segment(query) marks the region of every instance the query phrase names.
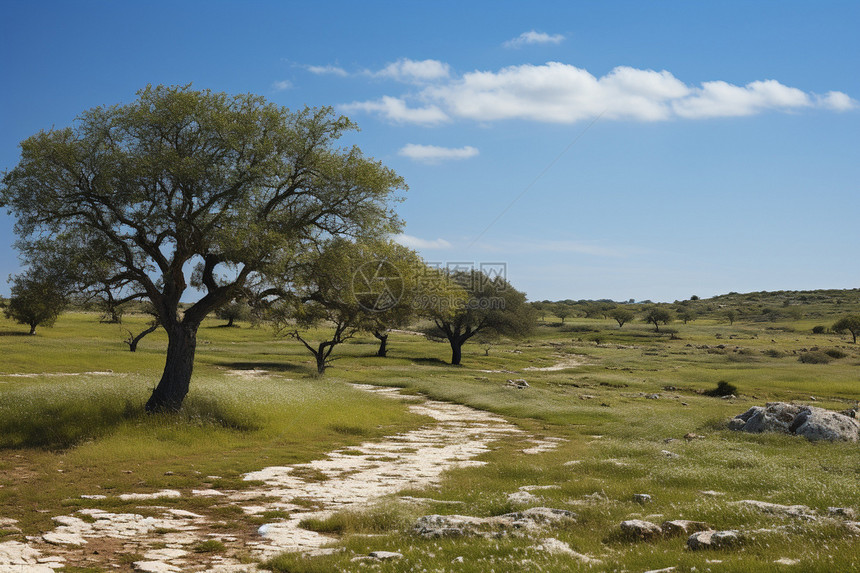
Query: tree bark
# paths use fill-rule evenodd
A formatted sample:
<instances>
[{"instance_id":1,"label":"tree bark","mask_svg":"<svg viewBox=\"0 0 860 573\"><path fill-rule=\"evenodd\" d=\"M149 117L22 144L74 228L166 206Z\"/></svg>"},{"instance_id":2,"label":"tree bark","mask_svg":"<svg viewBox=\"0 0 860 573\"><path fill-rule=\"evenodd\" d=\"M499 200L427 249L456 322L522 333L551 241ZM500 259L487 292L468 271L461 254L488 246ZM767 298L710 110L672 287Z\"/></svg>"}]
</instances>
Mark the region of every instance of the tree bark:
<instances>
[{"instance_id":1,"label":"tree bark","mask_svg":"<svg viewBox=\"0 0 860 573\"><path fill-rule=\"evenodd\" d=\"M146 411L150 413L161 412L174 412L179 410L188 391L193 368L196 348L196 336L199 323L189 324L178 322L165 328L168 334L168 345L166 362L161 380L154 390L145 407Z\"/></svg>"},{"instance_id":2,"label":"tree bark","mask_svg":"<svg viewBox=\"0 0 860 573\"><path fill-rule=\"evenodd\" d=\"M374 331L374 336L381 341L377 353L377 357L387 357L387 344L388 334L385 334L378 331Z\"/></svg>"},{"instance_id":3,"label":"tree bark","mask_svg":"<svg viewBox=\"0 0 860 573\"><path fill-rule=\"evenodd\" d=\"M29 335L35 335L37 324L31 322L30 327Z\"/></svg>"},{"instance_id":4,"label":"tree bark","mask_svg":"<svg viewBox=\"0 0 860 573\"><path fill-rule=\"evenodd\" d=\"M317 371L319 375L324 375L326 368L326 362L327 356L325 350L324 343L320 345L318 351L313 353L316 359Z\"/></svg>"},{"instance_id":5,"label":"tree bark","mask_svg":"<svg viewBox=\"0 0 860 573\"><path fill-rule=\"evenodd\" d=\"M452 351L451 365L460 365L462 356L462 346L463 342L461 342L457 339L451 339L449 340Z\"/></svg>"}]
</instances>

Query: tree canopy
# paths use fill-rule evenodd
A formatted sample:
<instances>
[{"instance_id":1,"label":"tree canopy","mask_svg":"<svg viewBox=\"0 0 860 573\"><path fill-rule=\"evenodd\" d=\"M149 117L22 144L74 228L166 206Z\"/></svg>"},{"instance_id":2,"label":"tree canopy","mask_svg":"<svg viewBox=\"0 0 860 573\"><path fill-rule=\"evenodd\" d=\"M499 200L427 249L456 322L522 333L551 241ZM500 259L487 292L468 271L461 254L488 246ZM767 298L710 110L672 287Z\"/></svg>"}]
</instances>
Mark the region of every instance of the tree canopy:
<instances>
[{"instance_id":1,"label":"tree canopy","mask_svg":"<svg viewBox=\"0 0 860 573\"><path fill-rule=\"evenodd\" d=\"M114 291L117 302L141 299L150 301L169 339L164 373L147 404L148 411L178 410L189 388L199 323L211 312L233 300L240 289L255 276L282 273L295 254L328 237L341 235L374 236L395 230L399 224L390 207L395 192L406 187L403 180L389 168L364 156L357 147L339 148L334 145L342 135L355 129L354 123L326 108L291 111L252 94L230 95L182 86L147 86L132 104L93 108L79 116L72 127L43 131L22 142L20 163L2 177L0 203L17 217L18 246L28 259L46 253L69 252L67 271L84 289L100 283ZM203 293L183 312L178 311L181 298L193 294L192 287Z\"/></svg>"},{"instance_id":2,"label":"tree canopy","mask_svg":"<svg viewBox=\"0 0 860 573\"><path fill-rule=\"evenodd\" d=\"M853 341L856 344L857 337L860 332L860 315L848 315L837 321L832 327L835 332L839 333L847 331L852 335Z\"/></svg>"}]
</instances>

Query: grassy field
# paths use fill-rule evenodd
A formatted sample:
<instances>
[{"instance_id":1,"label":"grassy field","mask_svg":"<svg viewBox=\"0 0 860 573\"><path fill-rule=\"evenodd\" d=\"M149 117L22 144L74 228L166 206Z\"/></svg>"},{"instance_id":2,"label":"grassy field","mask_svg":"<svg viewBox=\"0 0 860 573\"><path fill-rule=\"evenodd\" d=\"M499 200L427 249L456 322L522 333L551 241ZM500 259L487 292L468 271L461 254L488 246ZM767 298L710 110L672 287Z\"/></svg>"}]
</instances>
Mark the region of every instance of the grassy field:
<instances>
[{"instance_id":1,"label":"grassy field","mask_svg":"<svg viewBox=\"0 0 860 573\"><path fill-rule=\"evenodd\" d=\"M796 401L841 410L857 404L860 349L846 335L811 333L812 326L831 323L852 306L810 298L794 302L792 312L752 312L730 324L716 315L670 326L674 333L660 333L639 321L619 327L608 319L546 320L528 340L499 342L488 349L467 343L461 368L448 366L449 347L408 333L392 333L389 358L376 358L373 337L355 339L335 350L340 358L322 379L314 377L311 356L296 342L275 339L266 328L223 328L214 320L201 328L192 389L182 415L157 417L143 415L143 405L160 374L167 340L158 332L144 339L136 353L127 352L118 326L99 323L97 314L69 313L34 337L19 335L27 330L0 318L0 517L18 519L22 532L0 530L0 541L19 540L51 528L51 518L79 507L123 508L115 502L80 500L81 493L154 491L160 488L242 488L241 474L264 467L312 460L335 448L417 427L427 420L407 412L405 405L353 389L349 381L384 385L501 414L533 436L563 438L558 449L527 456L525 440L508 436L482 458L488 465L451 471L437 489L401 493L441 501L422 508L391 498L362 512L337 515L321 527L340 533L342 553L310 558L288 554L264 564L275 571L565 571L588 570L642 571L673 566L679 571L847 571L860 569L856 538L837 520L826 518L829 506L860 508L860 461L857 444L815 443L789 436L740 434L726 430L727 419L765 401ZM601 562L590 566L565 555L536 550L537 541L527 536L426 540L410 533L416 517L430 513L492 516L531 506L566 508L578 514L575 524L542 532ZM683 537L636 543L619 536L619 522L632 518L700 520L718 529L761 530L735 549L698 552L686 550ZM732 503L744 499L807 505L821 517L814 521L763 513ZM213 516L224 511L214 500L182 499L174 506ZM382 548L403 553L399 561L369 564L351 559ZM508 499L522 486L554 486L534 491L540 499L521 504ZM801 363L800 355L815 350L841 356L823 364ZM737 396L726 399L704 395L722 381L737 386ZM230 528L253 531L257 524L240 515L230 515ZM504 385L509 378L526 378L530 387L520 391ZM632 500L638 492L653 496L644 507ZM145 318L128 316L126 325L144 324ZM689 432L703 437L685 441Z\"/></svg>"}]
</instances>

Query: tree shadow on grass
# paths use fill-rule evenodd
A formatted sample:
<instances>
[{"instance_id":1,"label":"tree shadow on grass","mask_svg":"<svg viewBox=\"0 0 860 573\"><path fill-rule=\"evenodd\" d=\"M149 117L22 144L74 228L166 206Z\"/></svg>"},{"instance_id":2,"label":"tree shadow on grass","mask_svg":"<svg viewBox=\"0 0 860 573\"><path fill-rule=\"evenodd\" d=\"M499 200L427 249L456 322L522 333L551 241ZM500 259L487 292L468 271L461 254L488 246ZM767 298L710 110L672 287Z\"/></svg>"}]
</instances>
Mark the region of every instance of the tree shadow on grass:
<instances>
[{"instance_id":1,"label":"tree shadow on grass","mask_svg":"<svg viewBox=\"0 0 860 573\"><path fill-rule=\"evenodd\" d=\"M16 337L18 336L23 337L27 337L34 336L28 333L30 332L22 331L0 331L0 337L8 336L12 336Z\"/></svg>"},{"instance_id":2,"label":"tree shadow on grass","mask_svg":"<svg viewBox=\"0 0 860 573\"><path fill-rule=\"evenodd\" d=\"M239 362L217 362L213 365L233 370L263 370L281 373L287 372L294 373L306 373L310 370L306 366L282 362L254 361L241 361Z\"/></svg>"},{"instance_id":3,"label":"tree shadow on grass","mask_svg":"<svg viewBox=\"0 0 860 573\"><path fill-rule=\"evenodd\" d=\"M411 360L414 364L428 366L452 366L447 362L438 358L416 358Z\"/></svg>"}]
</instances>

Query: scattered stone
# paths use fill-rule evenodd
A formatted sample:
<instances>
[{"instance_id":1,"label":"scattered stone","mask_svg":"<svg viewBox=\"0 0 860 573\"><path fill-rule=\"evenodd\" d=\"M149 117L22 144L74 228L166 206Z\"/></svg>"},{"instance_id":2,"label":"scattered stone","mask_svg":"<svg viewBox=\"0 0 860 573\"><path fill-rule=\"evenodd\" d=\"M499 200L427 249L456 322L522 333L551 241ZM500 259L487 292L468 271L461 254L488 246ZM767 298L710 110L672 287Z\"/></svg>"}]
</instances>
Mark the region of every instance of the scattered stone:
<instances>
[{"instance_id":1,"label":"scattered stone","mask_svg":"<svg viewBox=\"0 0 860 573\"><path fill-rule=\"evenodd\" d=\"M133 563L134 570L143 573L181 573L181 570L176 566L160 561L138 561Z\"/></svg>"},{"instance_id":2,"label":"scattered stone","mask_svg":"<svg viewBox=\"0 0 860 573\"><path fill-rule=\"evenodd\" d=\"M856 513L853 508L839 507L828 507L828 515L838 517L842 517L847 518L852 520L856 517Z\"/></svg>"},{"instance_id":3,"label":"scattered stone","mask_svg":"<svg viewBox=\"0 0 860 573\"><path fill-rule=\"evenodd\" d=\"M508 379L505 386L513 387L517 389L524 389L530 387L528 383L525 379Z\"/></svg>"},{"instance_id":4,"label":"scattered stone","mask_svg":"<svg viewBox=\"0 0 860 573\"><path fill-rule=\"evenodd\" d=\"M649 494L643 494L634 494L632 500L643 505L652 502L652 496Z\"/></svg>"},{"instance_id":5,"label":"scattered stone","mask_svg":"<svg viewBox=\"0 0 860 573\"><path fill-rule=\"evenodd\" d=\"M81 499L98 500L106 499L108 497L107 496L99 494L93 494L91 495L85 494L81 495L80 496Z\"/></svg>"},{"instance_id":6,"label":"scattered stone","mask_svg":"<svg viewBox=\"0 0 860 573\"><path fill-rule=\"evenodd\" d=\"M69 545L78 546L86 544L87 542L81 535L71 532L62 532L55 531L46 533L41 537L45 542L54 545Z\"/></svg>"},{"instance_id":7,"label":"scattered stone","mask_svg":"<svg viewBox=\"0 0 860 573\"><path fill-rule=\"evenodd\" d=\"M687 546L692 550L714 549L730 547L738 545L741 540L741 536L739 532L735 530L718 531L712 530L707 530L692 534L687 541Z\"/></svg>"},{"instance_id":8,"label":"scattered stone","mask_svg":"<svg viewBox=\"0 0 860 573\"><path fill-rule=\"evenodd\" d=\"M455 563L463 563L464 561L464 560L463 556L457 556L450 562Z\"/></svg>"},{"instance_id":9,"label":"scattered stone","mask_svg":"<svg viewBox=\"0 0 860 573\"><path fill-rule=\"evenodd\" d=\"M765 513L797 517L809 520L816 520L815 512L808 507L803 505L791 505L791 506L753 500L740 500L734 504L755 508Z\"/></svg>"},{"instance_id":10,"label":"scattered stone","mask_svg":"<svg viewBox=\"0 0 860 573\"><path fill-rule=\"evenodd\" d=\"M578 396L580 400L589 400L597 398L595 397L597 396L586 394L582 394Z\"/></svg>"},{"instance_id":11,"label":"scattered stone","mask_svg":"<svg viewBox=\"0 0 860 573\"><path fill-rule=\"evenodd\" d=\"M794 565L800 562L800 561L796 559L786 558L782 558L778 559L773 562L777 564L788 565Z\"/></svg>"},{"instance_id":12,"label":"scattered stone","mask_svg":"<svg viewBox=\"0 0 860 573\"><path fill-rule=\"evenodd\" d=\"M535 549L552 554L560 554L572 557L584 563L591 564L601 563L600 561L584 554L579 553L574 550L566 543L555 538L546 538L541 540L540 545L536 546Z\"/></svg>"},{"instance_id":13,"label":"scattered stone","mask_svg":"<svg viewBox=\"0 0 860 573\"><path fill-rule=\"evenodd\" d=\"M669 536L687 535L691 533L709 530L710 528L706 523L698 521L684 520L669 520L664 522L660 525L664 535Z\"/></svg>"},{"instance_id":14,"label":"scattered stone","mask_svg":"<svg viewBox=\"0 0 860 573\"><path fill-rule=\"evenodd\" d=\"M805 437L810 440L821 440L857 442L860 438L860 422L844 414L815 407L776 402L777 403L767 403L765 407L755 406L729 421L729 429L754 433L769 431L788 433Z\"/></svg>"},{"instance_id":15,"label":"scattered stone","mask_svg":"<svg viewBox=\"0 0 860 573\"><path fill-rule=\"evenodd\" d=\"M507 498L509 502L517 504L524 504L533 503L539 500L539 498L531 493L527 491L518 491L507 495Z\"/></svg>"},{"instance_id":16,"label":"scattered stone","mask_svg":"<svg viewBox=\"0 0 860 573\"><path fill-rule=\"evenodd\" d=\"M645 573L671 573L677 570L678 569L674 566L670 566L662 569L645 571Z\"/></svg>"},{"instance_id":17,"label":"scattered stone","mask_svg":"<svg viewBox=\"0 0 860 573\"><path fill-rule=\"evenodd\" d=\"M182 496L181 492L174 490L162 490L160 491L148 494L134 493L120 495L119 499L126 501L133 500L148 500L162 498L177 498Z\"/></svg>"},{"instance_id":18,"label":"scattered stone","mask_svg":"<svg viewBox=\"0 0 860 573\"><path fill-rule=\"evenodd\" d=\"M666 450L661 450L661 454L666 457L671 459L675 459L680 457L679 454Z\"/></svg>"},{"instance_id":19,"label":"scattered stone","mask_svg":"<svg viewBox=\"0 0 860 573\"><path fill-rule=\"evenodd\" d=\"M704 490L699 492L701 494L710 497L718 497L723 496L726 494L723 492L721 492L713 490Z\"/></svg>"},{"instance_id":20,"label":"scattered stone","mask_svg":"<svg viewBox=\"0 0 860 573\"><path fill-rule=\"evenodd\" d=\"M370 553L369 552L369 556L374 559L381 561L386 561L399 559L403 557L402 553L397 552L385 551L375 551Z\"/></svg>"},{"instance_id":21,"label":"scattered stone","mask_svg":"<svg viewBox=\"0 0 860 573\"><path fill-rule=\"evenodd\" d=\"M645 397L647 399L657 400L661 398L660 394L655 394L646 394Z\"/></svg>"},{"instance_id":22,"label":"scattered stone","mask_svg":"<svg viewBox=\"0 0 860 573\"><path fill-rule=\"evenodd\" d=\"M691 432L684 435L684 439L687 441L691 441L699 439L704 439L705 437L706 436L696 434Z\"/></svg>"},{"instance_id":23,"label":"scattered stone","mask_svg":"<svg viewBox=\"0 0 860 573\"><path fill-rule=\"evenodd\" d=\"M579 464L582 463L582 460L571 460L564 463L563 466L568 467L574 466Z\"/></svg>"},{"instance_id":24,"label":"scattered stone","mask_svg":"<svg viewBox=\"0 0 860 573\"><path fill-rule=\"evenodd\" d=\"M654 523L642 520L635 519L621 522L620 526L623 536L629 539L642 540L648 540L661 535L662 531L660 527Z\"/></svg>"}]
</instances>

